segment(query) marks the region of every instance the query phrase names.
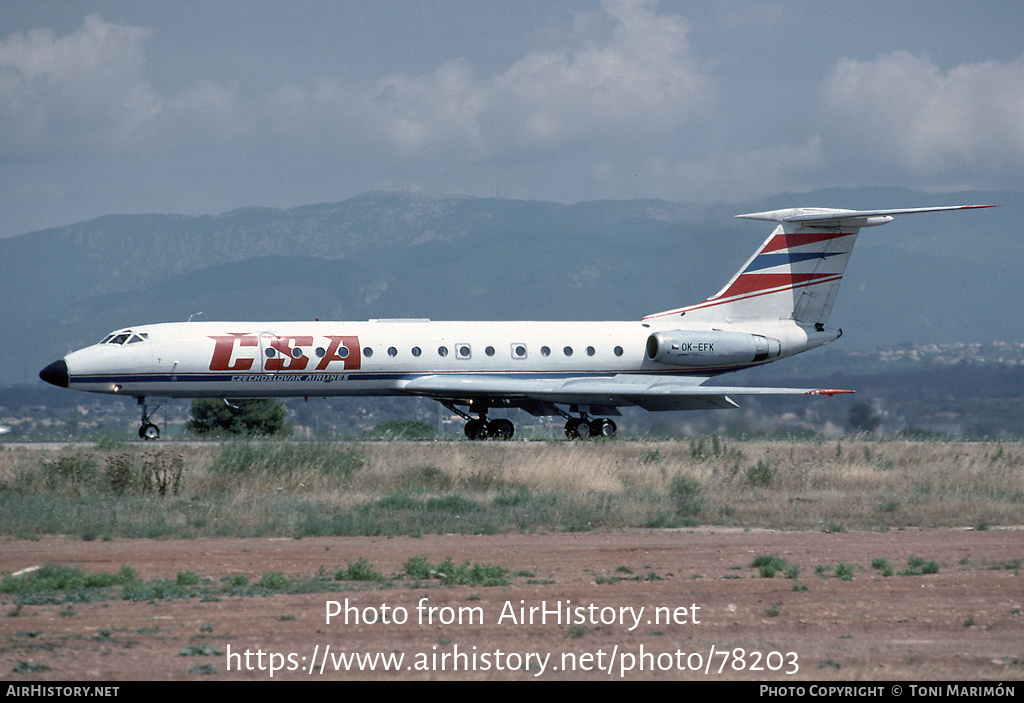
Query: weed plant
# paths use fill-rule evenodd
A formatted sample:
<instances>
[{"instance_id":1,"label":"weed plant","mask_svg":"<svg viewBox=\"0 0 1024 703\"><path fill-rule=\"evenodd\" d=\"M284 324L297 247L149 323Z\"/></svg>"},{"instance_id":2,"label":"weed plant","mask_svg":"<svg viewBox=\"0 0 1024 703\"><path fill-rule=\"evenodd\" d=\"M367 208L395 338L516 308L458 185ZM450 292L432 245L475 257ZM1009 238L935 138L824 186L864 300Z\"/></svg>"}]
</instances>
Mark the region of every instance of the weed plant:
<instances>
[{"instance_id":1,"label":"weed plant","mask_svg":"<svg viewBox=\"0 0 1024 703\"><path fill-rule=\"evenodd\" d=\"M940 569L940 565L933 560L927 562L920 556L913 555L908 558L907 567L899 571L899 575L922 575L939 573Z\"/></svg>"},{"instance_id":2,"label":"weed plant","mask_svg":"<svg viewBox=\"0 0 1024 703\"><path fill-rule=\"evenodd\" d=\"M773 556L759 556L755 558L751 564L751 567L759 569L759 573L762 578L773 578L777 572L785 572L788 567L787 563L780 557L772 555Z\"/></svg>"}]
</instances>

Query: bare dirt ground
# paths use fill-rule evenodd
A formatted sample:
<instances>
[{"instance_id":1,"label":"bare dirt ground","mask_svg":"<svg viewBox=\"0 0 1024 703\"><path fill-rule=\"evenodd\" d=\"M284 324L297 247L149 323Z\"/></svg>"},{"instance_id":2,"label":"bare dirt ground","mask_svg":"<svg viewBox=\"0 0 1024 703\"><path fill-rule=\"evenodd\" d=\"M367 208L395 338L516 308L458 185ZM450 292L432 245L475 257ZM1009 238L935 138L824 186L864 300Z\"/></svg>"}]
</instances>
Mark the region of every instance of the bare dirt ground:
<instances>
[{"instance_id":1,"label":"bare dirt ground","mask_svg":"<svg viewBox=\"0 0 1024 703\"><path fill-rule=\"evenodd\" d=\"M1024 680L1024 529L901 529L884 533L760 532L716 528L551 535L427 536L421 538L199 539L191 541L115 540L107 543L49 539L0 543L0 572L12 572L46 562L116 573L124 564L133 567L145 581L189 571L214 580L245 573L254 582L267 571L314 577L323 566L329 573L363 557L388 576L400 573L407 558L497 564L518 573L509 587L429 587L395 579L391 588L346 583L352 591L224 598L15 606L6 595L0 620L0 678L12 682L117 680L512 679L689 680ZM914 554L941 564L939 574L882 576L871 563L884 558L899 572ZM800 568L798 578L762 578L750 563L759 555L775 555ZM344 670L341 656L383 655ZM326 621L329 600L355 609ZM852 565L852 581L835 577L837 563Z\"/></svg>"}]
</instances>

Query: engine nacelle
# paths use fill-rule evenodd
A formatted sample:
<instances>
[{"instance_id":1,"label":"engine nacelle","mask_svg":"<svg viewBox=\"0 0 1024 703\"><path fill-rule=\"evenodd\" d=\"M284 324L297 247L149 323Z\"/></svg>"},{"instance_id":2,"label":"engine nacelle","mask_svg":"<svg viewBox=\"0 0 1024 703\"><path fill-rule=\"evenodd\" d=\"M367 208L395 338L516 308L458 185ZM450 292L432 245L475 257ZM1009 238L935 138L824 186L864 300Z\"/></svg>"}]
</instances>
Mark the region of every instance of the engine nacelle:
<instances>
[{"instance_id":1,"label":"engine nacelle","mask_svg":"<svg viewBox=\"0 0 1024 703\"><path fill-rule=\"evenodd\" d=\"M651 334L647 340L646 351L647 358L654 362L689 367L716 367L765 361L780 356L781 344L779 340L759 335L737 332L672 330Z\"/></svg>"}]
</instances>

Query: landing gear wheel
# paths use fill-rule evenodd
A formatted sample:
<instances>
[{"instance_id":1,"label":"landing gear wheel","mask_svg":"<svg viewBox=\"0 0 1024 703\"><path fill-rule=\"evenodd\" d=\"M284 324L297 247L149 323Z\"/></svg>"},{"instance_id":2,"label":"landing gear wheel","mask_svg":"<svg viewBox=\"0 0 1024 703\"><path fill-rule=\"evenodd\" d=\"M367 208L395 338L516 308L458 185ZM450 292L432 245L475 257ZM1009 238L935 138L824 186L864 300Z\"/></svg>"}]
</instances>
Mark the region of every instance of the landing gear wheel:
<instances>
[{"instance_id":1,"label":"landing gear wheel","mask_svg":"<svg viewBox=\"0 0 1024 703\"><path fill-rule=\"evenodd\" d=\"M471 419L466 424L464 430L466 437L472 440L481 440L485 439L489 436L488 425L486 421L479 419Z\"/></svg>"},{"instance_id":2,"label":"landing gear wheel","mask_svg":"<svg viewBox=\"0 0 1024 703\"><path fill-rule=\"evenodd\" d=\"M592 432L593 435L604 438L612 438L616 435L617 429L617 425L611 420L606 418L602 418L593 421L590 423Z\"/></svg>"},{"instance_id":3,"label":"landing gear wheel","mask_svg":"<svg viewBox=\"0 0 1024 703\"><path fill-rule=\"evenodd\" d=\"M145 440L158 440L160 435L160 431L157 425L151 423L147 423L139 428L139 438Z\"/></svg>"},{"instance_id":4,"label":"landing gear wheel","mask_svg":"<svg viewBox=\"0 0 1024 703\"><path fill-rule=\"evenodd\" d=\"M513 437L514 431L514 426L512 422L506 419L496 419L491 421L487 425L487 432L488 436L501 440L509 440Z\"/></svg>"},{"instance_id":5,"label":"landing gear wheel","mask_svg":"<svg viewBox=\"0 0 1024 703\"><path fill-rule=\"evenodd\" d=\"M591 434L591 427L586 420L579 418L572 418L566 422L565 429L566 436L570 439L587 439Z\"/></svg>"}]
</instances>

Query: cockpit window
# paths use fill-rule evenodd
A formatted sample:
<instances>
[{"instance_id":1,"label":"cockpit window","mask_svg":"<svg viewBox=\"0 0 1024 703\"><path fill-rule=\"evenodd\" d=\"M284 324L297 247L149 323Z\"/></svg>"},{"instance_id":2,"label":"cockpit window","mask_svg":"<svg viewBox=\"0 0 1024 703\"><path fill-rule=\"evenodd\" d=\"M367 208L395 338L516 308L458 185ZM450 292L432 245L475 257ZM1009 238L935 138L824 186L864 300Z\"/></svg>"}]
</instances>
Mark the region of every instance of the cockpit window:
<instances>
[{"instance_id":1,"label":"cockpit window","mask_svg":"<svg viewBox=\"0 0 1024 703\"><path fill-rule=\"evenodd\" d=\"M109 344L122 345L126 343L131 344L148 341L148 333L134 333L130 330L124 330L112 333L103 339L99 344Z\"/></svg>"}]
</instances>

